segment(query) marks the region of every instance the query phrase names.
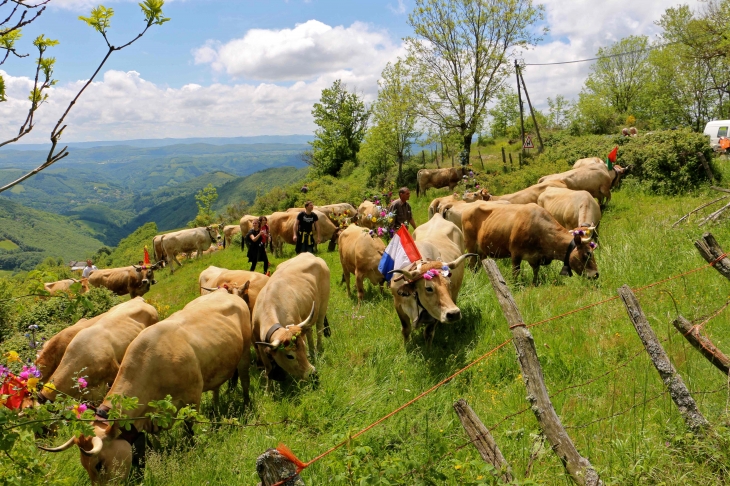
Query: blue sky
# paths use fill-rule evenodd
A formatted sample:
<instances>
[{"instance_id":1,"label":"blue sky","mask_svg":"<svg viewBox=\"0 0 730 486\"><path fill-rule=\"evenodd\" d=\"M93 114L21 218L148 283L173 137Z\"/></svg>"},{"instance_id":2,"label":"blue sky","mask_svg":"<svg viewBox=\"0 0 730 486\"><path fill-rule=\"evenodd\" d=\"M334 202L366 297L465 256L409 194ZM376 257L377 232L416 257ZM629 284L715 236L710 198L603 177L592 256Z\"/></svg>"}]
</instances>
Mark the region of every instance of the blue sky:
<instances>
[{"instance_id":1,"label":"blue sky","mask_svg":"<svg viewBox=\"0 0 730 486\"><path fill-rule=\"evenodd\" d=\"M70 114L65 141L110 140L146 138L312 133L313 127L310 111L321 90L339 78L371 102L377 96L377 80L385 64L403 54L402 38L412 33L406 19L414 4L414 0L374 1L315 0L238 1L186 0L167 3L162 10L173 20L160 27L155 26L134 45L113 54L99 76ZM679 3L675 0L609 0L599 3L587 0L546 0L546 24L552 31L536 49L522 54L527 62L551 62L592 57L597 49L630 34L655 36L658 31L654 23L665 9ZM53 0L40 19L25 30L20 50L30 51L30 41L41 32L62 42L50 53L57 58L55 76L59 81L38 116L38 125L23 142L42 142L64 108L107 51L100 36L77 19L96 3L85 0ZM576 97L589 71L590 63L547 68L530 68L525 75L532 101L545 108L547 96ZM0 104L0 137L4 138L18 128L25 115L33 62L13 59L0 66L7 81L10 101ZM104 3L116 10L109 36L113 44L125 43L144 26L137 2L118 0ZM695 0L688 1L693 8L701 5Z\"/></svg>"}]
</instances>

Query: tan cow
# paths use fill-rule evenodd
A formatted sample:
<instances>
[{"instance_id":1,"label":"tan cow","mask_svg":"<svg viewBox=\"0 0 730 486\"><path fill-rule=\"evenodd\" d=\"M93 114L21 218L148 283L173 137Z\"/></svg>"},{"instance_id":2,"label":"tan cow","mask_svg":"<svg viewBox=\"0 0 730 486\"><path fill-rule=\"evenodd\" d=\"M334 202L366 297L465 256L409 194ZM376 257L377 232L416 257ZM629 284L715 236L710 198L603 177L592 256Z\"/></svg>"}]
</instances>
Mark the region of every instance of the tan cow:
<instances>
[{"instance_id":1,"label":"tan cow","mask_svg":"<svg viewBox=\"0 0 730 486\"><path fill-rule=\"evenodd\" d=\"M57 391L76 398L84 397L94 401L103 398L107 389L114 381L128 346L144 329L158 322L158 313L154 307L146 303L143 298L139 297L113 307L105 313L92 325L79 331L68 345L58 366L51 376L46 378L46 382L52 382L55 389L44 388L39 394L40 401L55 400ZM86 390L81 389L74 377L85 377L87 384ZM83 395L82 391L88 391L89 395Z\"/></svg>"},{"instance_id":2,"label":"tan cow","mask_svg":"<svg viewBox=\"0 0 730 486\"><path fill-rule=\"evenodd\" d=\"M440 206L440 212L444 219L453 223L460 229L462 229L462 213L471 203L463 201L455 201L453 202L447 203ZM509 201L504 200L496 201L487 201L480 200L472 202L474 203L485 204L483 203L494 204L510 204Z\"/></svg>"},{"instance_id":3,"label":"tan cow","mask_svg":"<svg viewBox=\"0 0 730 486\"><path fill-rule=\"evenodd\" d=\"M81 293L88 292L89 289L88 278L82 278L81 280L73 279L66 279L54 282L44 283L44 289L52 295L61 292L66 292L70 291L70 287L75 283L81 283Z\"/></svg>"},{"instance_id":4,"label":"tan cow","mask_svg":"<svg viewBox=\"0 0 730 486\"><path fill-rule=\"evenodd\" d=\"M161 262L159 261L166 262L166 256L163 249L162 245L162 241L165 235L161 234L157 235L153 238L153 252L154 258L156 262Z\"/></svg>"},{"instance_id":5,"label":"tan cow","mask_svg":"<svg viewBox=\"0 0 730 486\"><path fill-rule=\"evenodd\" d=\"M241 232L241 228L240 224L238 225L228 225L224 226L223 231L223 247L225 248L229 246L234 235Z\"/></svg>"},{"instance_id":6,"label":"tan cow","mask_svg":"<svg viewBox=\"0 0 730 486\"><path fill-rule=\"evenodd\" d=\"M454 189L462 179L465 174L465 168L459 167L457 168L427 169L420 169L417 174L417 196L420 196L421 193L426 194L426 190L430 188L438 188L449 187L450 191Z\"/></svg>"},{"instance_id":7,"label":"tan cow","mask_svg":"<svg viewBox=\"0 0 730 486\"><path fill-rule=\"evenodd\" d=\"M249 232L252 227L253 220L258 220L259 218L258 216L248 215L244 215L240 220L239 225L241 233L243 237Z\"/></svg>"},{"instance_id":8,"label":"tan cow","mask_svg":"<svg viewBox=\"0 0 730 486\"><path fill-rule=\"evenodd\" d=\"M485 200L490 202L499 201L508 202L512 204L523 204L536 203L539 195L549 187L567 187L563 182L555 180L550 180L543 183L541 178L539 183L522 190L509 194L499 196L493 195L484 198Z\"/></svg>"},{"instance_id":9,"label":"tan cow","mask_svg":"<svg viewBox=\"0 0 730 486\"><path fill-rule=\"evenodd\" d=\"M358 208L358 225L370 229L374 229L378 224L374 222L372 220L373 217L377 218L379 217L376 205L372 201L364 200Z\"/></svg>"},{"instance_id":10,"label":"tan cow","mask_svg":"<svg viewBox=\"0 0 730 486\"><path fill-rule=\"evenodd\" d=\"M395 308L401 322L403 337L407 343L413 328L417 329L425 325L423 336L428 346L432 343L437 323L452 323L461 319L461 311L455 304L462 284L465 258L475 255L463 254L464 244L463 233L455 225L436 214L432 219L417 228L414 232L414 239L422 259L403 269L397 269L392 272L403 275L392 279L390 288L393 295Z\"/></svg>"},{"instance_id":11,"label":"tan cow","mask_svg":"<svg viewBox=\"0 0 730 486\"><path fill-rule=\"evenodd\" d=\"M598 278L598 271L593 252L593 244L587 234L588 228L577 228L573 231L569 231L559 224L548 211L536 204L525 204L491 205L482 203L470 205L463 213L463 228L467 250L479 254L480 258L511 258L514 277L518 275L522 260L526 260L533 268L533 284L537 284L537 279L540 265L546 265L556 259L564 262L561 275L572 275L572 271L590 278Z\"/></svg>"},{"instance_id":12,"label":"tan cow","mask_svg":"<svg viewBox=\"0 0 730 486\"><path fill-rule=\"evenodd\" d=\"M569 189L559 188L549 188L542 193L538 199L537 204L546 209L564 228L591 227L595 229L599 224L601 219L601 211L599 206L595 199L586 191L574 191Z\"/></svg>"},{"instance_id":13,"label":"tan cow","mask_svg":"<svg viewBox=\"0 0 730 486\"><path fill-rule=\"evenodd\" d=\"M336 225L339 226L342 219L347 219L351 222L356 222L358 214L358 210L348 203L337 203L333 204L320 206L314 206L313 209L323 213ZM294 212L298 213L305 210L304 208L290 208L285 211L288 212Z\"/></svg>"},{"instance_id":14,"label":"tan cow","mask_svg":"<svg viewBox=\"0 0 730 486\"><path fill-rule=\"evenodd\" d=\"M323 338L330 335L329 324L326 317L330 293L330 272L325 261L309 253L302 253L280 265L259 294L253 317L253 329L258 340L256 344L258 353L264 364L269 379L276 379L274 363L294 378L307 380L316 374L316 369L307 358L307 346L312 363L316 358L312 329L316 325L317 335L316 352L323 352Z\"/></svg>"},{"instance_id":15,"label":"tan cow","mask_svg":"<svg viewBox=\"0 0 730 486\"><path fill-rule=\"evenodd\" d=\"M200 295L204 295L211 292L202 290L205 288L217 288L213 284L214 280L223 272L229 269L213 266L211 265L201 272L199 276L199 285Z\"/></svg>"},{"instance_id":16,"label":"tan cow","mask_svg":"<svg viewBox=\"0 0 730 486\"><path fill-rule=\"evenodd\" d=\"M143 295L149 291L151 285L155 284L154 271L161 266L161 262L149 267L134 265L126 267L94 270L90 275L88 279L89 283L92 287L105 287L120 296L128 294L133 298Z\"/></svg>"},{"instance_id":17,"label":"tan cow","mask_svg":"<svg viewBox=\"0 0 730 486\"><path fill-rule=\"evenodd\" d=\"M487 190L481 188L479 191L471 192L464 192L463 196L459 196L457 192L452 195L437 198L432 201L428 209L428 219L432 218L434 214L441 213L441 206L458 201L462 201L468 203L480 200L489 199L490 196Z\"/></svg>"},{"instance_id":18,"label":"tan cow","mask_svg":"<svg viewBox=\"0 0 730 486\"><path fill-rule=\"evenodd\" d=\"M250 311L253 312L258 296L260 292L268 282L270 277L260 273L241 270L235 270L221 269L212 266L202 272L199 280L201 284L200 295L204 295L212 291L207 289L216 289L228 285L232 287L243 288L246 283L250 283L246 293L246 298ZM209 272L204 286L203 284L203 273ZM211 269L221 270L216 273Z\"/></svg>"},{"instance_id":19,"label":"tan cow","mask_svg":"<svg viewBox=\"0 0 730 486\"><path fill-rule=\"evenodd\" d=\"M79 332L97 323L105 314L101 314L91 319L82 318L73 325L61 330L45 343L37 354L35 362L36 366L41 373L41 377L46 380L54 373L62 359L69 344Z\"/></svg>"},{"instance_id":20,"label":"tan cow","mask_svg":"<svg viewBox=\"0 0 730 486\"><path fill-rule=\"evenodd\" d=\"M600 205L604 205L604 199L606 203L610 202L611 196L611 188L614 181L607 171L596 167L584 167L577 169L572 169L563 173L548 175L539 179L540 183L552 181L562 181L568 189L577 190L586 190L594 197L598 199Z\"/></svg>"},{"instance_id":21,"label":"tan cow","mask_svg":"<svg viewBox=\"0 0 730 486\"><path fill-rule=\"evenodd\" d=\"M153 401L164 400L167 395L171 396L173 405L179 409L188 405L199 409L203 392L217 389L238 371L242 382L245 404L249 403L249 350L251 342L250 311L239 295L231 295L224 289L199 297L166 319L142 331L128 348L116 378L102 405L97 410L93 436L73 437L60 447L42 449L51 452L59 452L78 445L82 464L94 485L128 477L132 461L132 445L142 432L152 433L159 430L146 415L156 410L148 404ZM127 417L133 419L131 430L125 431L119 424L106 420L112 405L111 398L116 395L139 398L137 408L123 410Z\"/></svg>"},{"instance_id":22,"label":"tan cow","mask_svg":"<svg viewBox=\"0 0 730 486\"><path fill-rule=\"evenodd\" d=\"M341 234L339 238L339 254L343 272L343 279L346 284L347 292L351 297L350 280L350 273L355 274L358 303L364 299L364 279L368 278L373 285L382 286L385 280L383 276L378 269L379 264L385 249L385 245L379 237L370 234L370 230L361 227L355 224L350 224Z\"/></svg>"},{"instance_id":23,"label":"tan cow","mask_svg":"<svg viewBox=\"0 0 730 486\"><path fill-rule=\"evenodd\" d=\"M188 253L197 252L198 256L210 247L211 243L216 244L221 238L218 225L209 225L211 226L187 229L166 234L162 240L163 251L165 254L172 274L174 271L174 264L181 265L176 256L181 253Z\"/></svg>"},{"instance_id":24,"label":"tan cow","mask_svg":"<svg viewBox=\"0 0 730 486\"><path fill-rule=\"evenodd\" d=\"M275 255L280 256L283 254L283 244L287 243L291 245L295 244L293 238L293 231L298 212L276 212L268 217L268 222ZM334 251L341 229L337 227L327 218L325 214L315 209L314 212L318 217L317 225L319 233L320 242L329 241L328 251Z\"/></svg>"},{"instance_id":25,"label":"tan cow","mask_svg":"<svg viewBox=\"0 0 730 486\"><path fill-rule=\"evenodd\" d=\"M613 164L613 168L609 170L605 162L601 159L597 157L578 159L573 166L574 169L587 168L597 169L606 171L612 179L612 189L616 188L620 185L621 179L628 171L630 167L625 168L617 164Z\"/></svg>"}]
</instances>

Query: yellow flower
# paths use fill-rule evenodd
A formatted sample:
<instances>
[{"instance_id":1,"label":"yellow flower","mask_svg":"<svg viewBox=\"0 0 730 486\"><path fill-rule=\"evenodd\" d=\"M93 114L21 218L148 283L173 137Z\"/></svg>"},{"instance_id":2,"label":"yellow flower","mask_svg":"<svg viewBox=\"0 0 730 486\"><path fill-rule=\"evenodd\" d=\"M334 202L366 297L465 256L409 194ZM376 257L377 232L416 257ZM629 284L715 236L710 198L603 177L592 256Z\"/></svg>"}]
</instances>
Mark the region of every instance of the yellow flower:
<instances>
[{"instance_id":1,"label":"yellow flower","mask_svg":"<svg viewBox=\"0 0 730 486\"><path fill-rule=\"evenodd\" d=\"M30 391L34 391L39 381L39 379L35 377L29 377L27 381L26 386L29 392Z\"/></svg>"},{"instance_id":2,"label":"yellow flower","mask_svg":"<svg viewBox=\"0 0 730 486\"><path fill-rule=\"evenodd\" d=\"M377 223L377 219L374 215L371 220L371 221L375 223L376 221Z\"/></svg>"},{"instance_id":3,"label":"yellow flower","mask_svg":"<svg viewBox=\"0 0 730 486\"><path fill-rule=\"evenodd\" d=\"M57 391L56 387L55 386L52 382L49 382L44 384L43 388L52 391Z\"/></svg>"},{"instance_id":4,"label":"yellow flower","mask_svg":"<svg viewBox=\"0 0 730 486\"><path fill-rule=\"evenodd\" d=\"M485 477L483 475L479 475L478 477L477 475L477 480L481 480Z\"/></svg>"},{"instance_id":5,"label":"yellow flower","mask_svg":"<svg viewBox=\"0 0 730 486\"><path fill-rule=\"evenodd\" d=\"M20 358L18 353L14 351L10 351L5 354L5 357L9 360L7 361L11 363L14 362L22 362L21 358Z\"/></svg>"},{"instance_id":6,"label":"yellow flower","mask_svg":"<svg viewBox=\"0 0 730 486\"><path fill-rule=\"evenodd\" d=\"M458 464L453 467L457 470L460 470L462 467L463 466Z\"/></svg>"}]
</instances>

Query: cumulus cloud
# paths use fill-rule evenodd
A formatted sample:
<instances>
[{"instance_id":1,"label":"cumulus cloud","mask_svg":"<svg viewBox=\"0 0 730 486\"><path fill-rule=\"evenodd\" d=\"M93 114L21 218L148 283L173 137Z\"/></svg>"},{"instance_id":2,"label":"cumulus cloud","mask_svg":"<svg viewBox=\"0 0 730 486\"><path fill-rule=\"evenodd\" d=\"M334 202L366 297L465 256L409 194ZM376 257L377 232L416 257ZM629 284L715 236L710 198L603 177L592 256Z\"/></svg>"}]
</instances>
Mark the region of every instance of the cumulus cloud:
<instances>
[{"instance_id":1,"label":"cumulus cloud","mask_svg":"<svg viewBox=\"0 0 730 486\"><path fill-rule=\"evenodd\" d=\"M358 76L380 73L387 62L402 54L402 46L391 39L387 32L374 30L367 24L358 21L348 27L340 26L333 27L316 20L309 20L290 29L273 30L261 29L251 29L242 38L223 43L211 39L192 52L196 64L210 64L214 70L226 73L233 78L277 82L309 80L324 74L346 69Z\"/></svg>"},{"instance_id":2,"label":"cumulus cloud","mask_svg":"<svg viewBox=\"0 0 730 486\"><path fill-rule=\"evenodd\" d=\"M677 5L676 0L655 0L644 2L638 2L634 0L612 0L601 2L586 0L576 0L569 2L558 0L543 0L546 10L546 19L550 29L550 37L553 41L543 43L533 50L525 52L523 56L526 63L548 63L593 58L600 47L607 47L619 40L630 35L647 35L652 42L661 29L653 23L659 19L666 9ZM527 66L524 76L532 102L540 109L547 109L547 97L554 97L559 94L571 99L576 99L590 71L591 62L546 66Z\"/></svg>"},{"instance_id":3,"label":"cumulus cloud","mask_svg":"<svg viewBox=\"0 0 730 486\"><path fill-rule=\"evenodd\" d=\"M209 86L189 84L177 89L160 86L146 80L138 73L109 70L104 73L103 79L93 83L81 97L66 119L67 126L62 141L120 140L138 138L220 137L277 134L311 133L314 128L311 115L312 104L319 99L322 89L330 86L335 79L340 78L351 88L363 80L348 71L337 71L323 75L310 82L297 82L287 87L269 83L251 84L213 84ZM0 105L0 140L12 139L25 118L29 105L27 97L33 81L29 78L12 76L0 71L6 81L9 101ZM49 92L49 102L41 107L36 116L36 126L30 134L22 139L22 143L37 143L47 141L50 131L65 108L84 82L80 81L54 87ZM365 97L372 100L372 92Z\"/></svg>"}]
</instances>

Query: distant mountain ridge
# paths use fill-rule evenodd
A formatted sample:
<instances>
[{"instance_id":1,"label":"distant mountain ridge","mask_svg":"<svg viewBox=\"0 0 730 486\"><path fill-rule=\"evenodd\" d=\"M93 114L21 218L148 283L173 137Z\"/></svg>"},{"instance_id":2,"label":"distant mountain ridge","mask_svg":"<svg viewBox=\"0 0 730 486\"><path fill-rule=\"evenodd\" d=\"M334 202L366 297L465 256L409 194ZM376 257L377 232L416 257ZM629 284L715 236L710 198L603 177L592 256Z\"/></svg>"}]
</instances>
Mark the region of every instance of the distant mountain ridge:
<instances>
[{"instance_id":1,"label":"distant mountain ridge","mask_svg":"<svg viewBox=\"0 0 730 486\"><path fill-rule=\"evenodd\" d=\"M271 135L228 137L206 137L184 138L142 139L107 141L71 142L67 144L70 149L82 149L100 147L125 146L140 148L164 147L172 145L204 144L217 145L260 144L304 144L315 139L313 135L296 134L292 135ZM29 151L42 150L47 151L50 146L46 144L14 144L7 146L5 150Z\"/></svg>"}]
</instances>

